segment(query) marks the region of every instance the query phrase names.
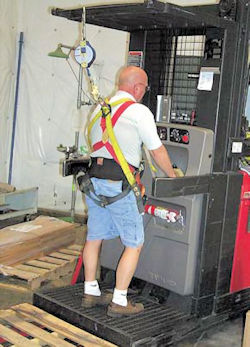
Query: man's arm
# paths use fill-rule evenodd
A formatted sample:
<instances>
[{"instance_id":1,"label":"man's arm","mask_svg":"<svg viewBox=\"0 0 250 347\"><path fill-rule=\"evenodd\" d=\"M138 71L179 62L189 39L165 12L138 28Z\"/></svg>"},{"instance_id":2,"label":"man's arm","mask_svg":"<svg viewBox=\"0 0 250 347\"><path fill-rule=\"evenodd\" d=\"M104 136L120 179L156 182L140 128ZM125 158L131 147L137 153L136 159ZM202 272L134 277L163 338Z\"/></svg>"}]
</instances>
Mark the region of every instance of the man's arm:
<instances>
[{"instance_id":1,"label":"man's arm","mask_svg":"<svg viewBox=\"0 0 250 347\"><path fill-rule=\"evenodd\" d=\"M176 175L173 168L167 151L164 145L161 145L160 147L154 150L151 150L149 151L156 164L160 167L160 169L164 171L168 176L169 177L175 178L176 176Z\"/></svg>"}]
</instances>

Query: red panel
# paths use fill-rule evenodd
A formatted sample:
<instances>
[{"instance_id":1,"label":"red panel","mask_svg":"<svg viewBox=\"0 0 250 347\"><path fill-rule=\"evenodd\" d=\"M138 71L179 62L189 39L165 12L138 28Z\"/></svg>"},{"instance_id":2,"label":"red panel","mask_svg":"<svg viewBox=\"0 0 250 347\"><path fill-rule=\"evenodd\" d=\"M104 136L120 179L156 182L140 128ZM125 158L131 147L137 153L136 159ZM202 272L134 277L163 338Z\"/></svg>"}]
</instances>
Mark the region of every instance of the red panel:
<instances>
[{"instance_id":1,"label":"red panel","mask_svg":"<svg viewBox=\"0 0 250 347\"><path fill-rule=\"evenodd\" d=\"M73 275L71 281L71 285L73 285L77 283L77 280L79 276L81 269L83 265L83 261L82 254L78 257L78 259Z\"/></svg>"},{"instance_id":2,"label":"red panel","mask_svg":"<svg viewBox=\"0 0 250 347\"><path fill-rule=\"evenodd\" d=\"M248 173L241 171L243 175L243 182L241 192L241 200L239 209L237 230L233 263L230 292L234 292L250 287L250 229L248 232L248 215L250 212L250 176Z\"/></svg>"}]
</instances>

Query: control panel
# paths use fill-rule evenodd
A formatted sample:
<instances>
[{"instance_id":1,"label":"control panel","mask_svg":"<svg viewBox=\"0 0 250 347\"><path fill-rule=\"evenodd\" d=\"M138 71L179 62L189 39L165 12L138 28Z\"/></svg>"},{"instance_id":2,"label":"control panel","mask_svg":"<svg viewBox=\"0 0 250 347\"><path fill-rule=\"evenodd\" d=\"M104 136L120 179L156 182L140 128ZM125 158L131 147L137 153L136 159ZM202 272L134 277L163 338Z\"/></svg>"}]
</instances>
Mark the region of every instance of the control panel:
<instances>
[{"instance_id":1,"label":"control panel","mask_svg":"<svg viewBox=\"0 0 250 347\"><path fill-rule=\"evenodd\" d=\"M190 135L188 130L179 128L170 128L162 126L157 126L157 131L161 141L166 141L168 140L171 142L177 143L184 144L188 145L190 140ZM169 132L169 140L168 138L168 130Z\"/></svg>"},{"instance_id":2,"label":"control panel","mask_svg":"<svg viewBox=\"0 0 250 347\"><path fill-rule=\"evenodd\" d=\"M190 136L189 137L189 132L187 130L183 129L174 128L170 128L170 141L173 142L184 144L189 144Z\"/></svg>"},{"instance_id":3,"label":"control panel","mask_svg":"<svg viewBox=\"0 0 250 347\"><path fill-rule=\"evenodd\" d=\"M170 122L173 123L177 123L191 125L195 125L196 114L194 110L192 111L186 112L182 112L172 111L170 115Z\"/></svg>"},{"instance_id":4,"label":"control panel","mask_svg":"<svg viewBox=\"0 0 250 347\"><path fill-rule=\"evenodd\" d=\"M165 127L161 126L157 126L157 131L159 136L161 140L162 141L166 141L168 137L167 136L167 130L169 130Z\"/></svg>"}]
</instances>

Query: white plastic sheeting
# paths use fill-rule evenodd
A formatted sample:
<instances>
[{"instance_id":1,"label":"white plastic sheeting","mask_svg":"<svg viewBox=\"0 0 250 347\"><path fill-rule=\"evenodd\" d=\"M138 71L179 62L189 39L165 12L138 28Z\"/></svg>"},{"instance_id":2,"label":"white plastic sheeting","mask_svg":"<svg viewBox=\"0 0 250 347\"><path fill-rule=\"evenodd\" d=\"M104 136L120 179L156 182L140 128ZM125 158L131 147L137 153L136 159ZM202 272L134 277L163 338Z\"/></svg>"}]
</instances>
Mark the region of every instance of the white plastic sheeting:
<instances>
[{"instance_id":1,"label":"white plastic sheeting","mask_svg":"<svg viewBox=\"0 0 250 347\"><path fill-rule=\"evenodd\" d=\"M16 77L19 33L24 32L24 38L19 91L12 177L12 182L18 189L39 186L39 207L69 210L71 205L71 193L72 177L62 178L59 173L59 160L64 156L55 149L60 144L71 146L75 141L75 129L79 122L83 128L90 107L82 107L82 120L76 119L77 91L77 82L65 59L48 57L48 52L55 50L59 42L73 47L79 41L81 32L80 24L69 20L51 15L49 10L53 7L68 8L81 6L83 2L76 0L45 0L41 1L27 0L0 0L0 39L1 45L0 54L0 84L1 88L0 101L0 181L7 181L8 176L11 136L14 105L14 96ZM87 25L86 31L87 39L96 51L96 59L91 69L102 95L106 96L113 92L116 74L119 68L125 64L128 44L128 33ZM84 213L84 206L79 191L76 206L77 213ZM78 77L79 68L72 57L68 59ZM80 132L80 145L85 143L83 132ZM82 88L87 89L86 80Z\"/></svg>"},{"instance_id":2,"label":"white plastic sheeting","mask_svg":"<svg viewBox=\"0 0 250 347\"><path fill-rule=\"evenodd\" d=\"M8 178L8 157L10 150L10 146L12 126L12 119L14 104L14 95L16 60L16 44L17 22L17 0L10 1L12 6L9 6L9 0L0 0L0 40L1 44L0 51L0 180L6 182Z\"/></svg>"}]
</instances>

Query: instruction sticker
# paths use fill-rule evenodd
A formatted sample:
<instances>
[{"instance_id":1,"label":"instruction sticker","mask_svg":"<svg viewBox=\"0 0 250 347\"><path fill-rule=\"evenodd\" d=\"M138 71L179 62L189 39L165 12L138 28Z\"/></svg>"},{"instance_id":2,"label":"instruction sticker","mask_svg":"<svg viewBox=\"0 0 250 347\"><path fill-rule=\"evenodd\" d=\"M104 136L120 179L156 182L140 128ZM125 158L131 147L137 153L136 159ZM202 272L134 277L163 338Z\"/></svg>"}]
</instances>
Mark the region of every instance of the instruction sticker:
<instances>
[{"instance_id":1,"label":"instruction sticker","mask_svg":"<svg viewBox=\"0 0 250 347\"><path fill-rule=\"evenodd\" d=\"M198 86L197 89L199 90L210 91L212 90L213 82L214 72L212 71L203 71L201 70L199 78Z\"/></svg>"},{"instance_id":2,"label":"instruction sticker","mask_svg":"<svg viewBox=\"0 0 250 347\"><path fill-rule=\"evenodd\" d=\"M132 65L142 68L143 64L143 51L129 51L128 56L128 65Z\"/></svg>"},{"instance_id":3,"label":"instruction sticker","mask_svg":"<svg viewBox=\"0 0 250 347\"><path fill-rule=\"evenodd\" d=\"M241 142L233 142L232 145L232 153L242 153L243 143Z\"/></svg>"}]
</instances>

